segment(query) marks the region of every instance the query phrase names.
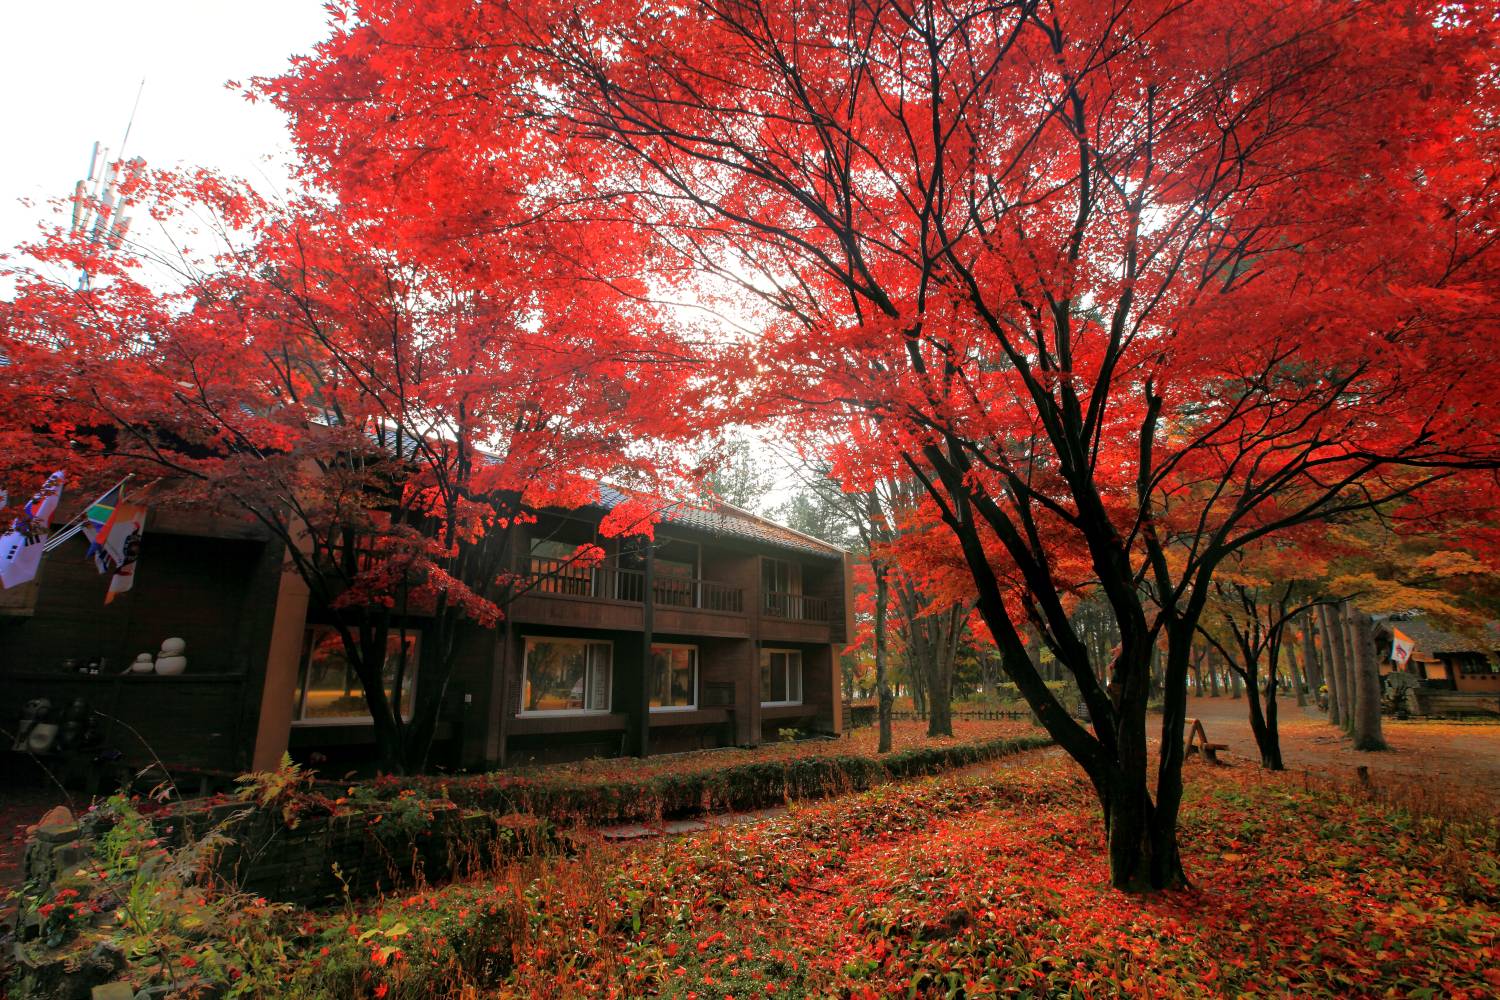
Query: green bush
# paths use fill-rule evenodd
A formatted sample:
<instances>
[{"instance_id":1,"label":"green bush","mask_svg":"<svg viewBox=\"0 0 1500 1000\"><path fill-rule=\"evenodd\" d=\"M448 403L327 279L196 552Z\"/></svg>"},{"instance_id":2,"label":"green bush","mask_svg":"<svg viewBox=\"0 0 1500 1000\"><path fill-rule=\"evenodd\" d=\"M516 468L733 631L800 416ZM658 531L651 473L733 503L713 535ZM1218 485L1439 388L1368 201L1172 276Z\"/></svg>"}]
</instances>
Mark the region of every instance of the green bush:
<instances>
[{"instance_id":1,"label":"green bush","mask_svg":"<svg viewBox=\"0 0 1500 1000\"><path fill-rule=\"evenodd\" d=\"M496 813L524 812L559 824L627 822L721 810L741 811L778 805L789 800L818 798L866 789L889 779L929 775L1049 745L1050 737L1028 735L960 745L920 747L877 757L848 754L734 764L710 771L607 776L489 774L455 777L384 777L372 784L376 797L393 800L414 791L423 798L446 798L460 806Z\"/></svg>"}]
</instances>

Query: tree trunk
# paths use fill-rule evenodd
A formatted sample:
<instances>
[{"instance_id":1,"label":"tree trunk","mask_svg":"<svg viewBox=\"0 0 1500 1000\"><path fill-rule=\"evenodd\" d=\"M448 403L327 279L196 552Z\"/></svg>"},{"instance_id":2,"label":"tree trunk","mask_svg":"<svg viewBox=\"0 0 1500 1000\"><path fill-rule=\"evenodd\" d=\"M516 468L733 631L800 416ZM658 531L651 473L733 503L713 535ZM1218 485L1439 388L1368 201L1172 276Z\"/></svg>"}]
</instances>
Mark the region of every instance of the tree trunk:
<instances>
[{"instance_id":1,"label":"tree trunk","mask_svg":"<svg viewBox=\"0 0 1500 1000\"><path fill-rule=\"evenodd\" d=\"M1316 700L1319 690L1324 684L1322 668L1317 654L1315 636L1315 614L1310 608L1304 615L1302 631L1302 657L1305 676L1311 692Z\"/></svg>"},{"instance_id":2,"label":"tree trunk","mask_svg":"<svg viewBox=\"0 0 1500 1000\"><path fill-rule=\"evenodd\" d=\"M932 616L930 623L931 630L929 642L932 669L929 675L929 713L927 734L928 738L953 737L951 706L952 702L954 665L965 612L955 608L938 616Z\"/></svg>"},{"instance_id":3,"label":"tree trunk","mask_svg":"<svg viewBox=\"0 0 1500 1000\"><path fill-rule=\"evenodd\" d=\"M1212 652L1207 652L1205 656L1210 687L1210 696L1216 698L1220 697L1219 670L1218 666L1214 661Z\"/></svg>"},{"instance_id":4,"label":"tree trunk","mask_svg":"<svg viewBox=\"0 0 1500 1000\"><path fill-rule=\"evenodd\" d=\"M1344 641L1344 668L1338 677L1338 686L1344 695L1344 731L1352 737L1355 732L1355 710L1358 706L1359 691L1355 688L1355 680L1360 675L1355 663L1355 624L1348 600L1338 606L1338 612L1334 619L1334 624Z\"/></svg>"},{"instance_id":5,"label":"tree trunk","mask_svg":"<svg viewBox=\"0 0 1500 1000\"><path fill-rule=\"evenodd\" d=\"M1229 682L1232 688L1232 698L1238 700L1241 696L1241 678L1239 672L1235 670L1231 667L1229 675Z\"/></svg>"},{"instance_id":6,"label":"tree trunk","mask_svg":"<svg viewBox=\"0 0 1500 1000\"><path fill-rule=\"evenodd\" d=\"M1181 864L1174 824L1165 823L1146 790L1144 770L1139 776L1118 775L1106 792L1106 823L1112 887L1125 892L1148 892L1153 890L1185 887L1187 883Z\"/></svg>"},{"instance_id":7,"label":"tree trunk","mask_svg":"<svg viewBox=\"0 0 1500 1000\"><path fill-rule=\"evenodd\" d=\"M1353 727L1354 746L1356 750L1371 751L1387 749L1382 729L1379 667L1375 656L1373 630L1370 617L1348 604L1346 610L1351 640L1355 696Z\"/></svg>"},{"instance_id":8,"label":"tree trunk","mask_svg":"<svg viewBox=\"0 0 1500 1000\"><path fill-rule=\"evenodd\" d=\"M883 563L876 562L874 568L876 592L874 624L876 683L878 695L878 753L890 752L892 741L892 694L888 680L886 624L889 590L888 575Z\"/></svg>"},{"instance_id":9,"label":"tree trunk","mask_svg":"<svg viewBox=\"0 0 1500 1000\"><path fill-rule=\"evenodd\" d=\"M1262 767L1269 770L1283 770L1277 723L1274 680L1268 681L1264 710L1262 706L1257 673L1253 671L1244 678L1249 695L1249 719L1261 758Z\"/></svg>"},{"instance_id":10,"label":"tree trunk","mask_svg":"<svg viewBox=\"0 0 1500 1000\"><path fill-rule=\"evenodd\" d=\"M1295 649L1288 643L1284 647L1287 659L1290 676L1290 680L1296 695L1296 700L1299 707L1305 707L1307 703L1306 693L1303 682L1303 676L1300 672Z\"/></svg>"},{"instance_id":11,"label":"tree trunk","mask_svg":"<svg viewBox=\"0 0 1500 1000\"><path fill-rule=\"evenodd\" d=\"M1343 651L1342 628L1335 626L1336 613L1330 605L1321 605L1319 609L1320 629L1324 642L1327 668L1326 681L1328 688L1328 714L1330 724L1342 727L1344 720L1344 692L1341 687Z\"/></svg>"}]
</instances>

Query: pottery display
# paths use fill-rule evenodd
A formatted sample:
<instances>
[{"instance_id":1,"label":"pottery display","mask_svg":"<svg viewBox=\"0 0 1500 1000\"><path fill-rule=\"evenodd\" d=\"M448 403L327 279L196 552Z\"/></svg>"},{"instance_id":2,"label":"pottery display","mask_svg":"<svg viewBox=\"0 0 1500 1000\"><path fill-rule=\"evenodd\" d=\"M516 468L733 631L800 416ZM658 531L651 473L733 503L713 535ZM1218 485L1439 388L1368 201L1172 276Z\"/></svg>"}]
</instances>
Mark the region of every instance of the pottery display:
<instances>
[{"instance_id":1,"label":"pottery display","mask_svg":"<svg viewBox=\"0 0 1500 1000\"><path fill-rule=\"evenodd\" d=\"M152 673L155 667L154 658L152 654L148 652L141 652L135 659L129 667L129 671L133 673Z\"/></svg>"},{"instance_id":2,"label":"pottery display","mask_svg":"<svg viewBox=\"0 0 1500 1000\"><path fill-rule=\"evenodd\" d=\"M52 722L37 722L32 727L27 737L27 749L34 753L45 753L51 750L57 741L59 730L59 724Z\"/></svg>"},{"instance_id":3,"label":"pottery display","mask_svg":"<svg viewBox=\"0 0 1500 1000\"><path fill-rule=\"evenodd\" d=\"M171 676L178 675L184 672L187 662L186 656L159 656L155 662L155 673L162 676Z\"/></svg>"},{"instance_id":4,"label":"pottery display","mask_svg":"<svg viewBox=\"0 0 1500 1000\"><path fill-rule=\"evenodd\" d=\"M174 676L184 672L188 660L184 654L186 645L185 640L174 637L163 640L160 651L156 658L154 666L156 674L164 676Z\"/></svg>"}]
</instances>

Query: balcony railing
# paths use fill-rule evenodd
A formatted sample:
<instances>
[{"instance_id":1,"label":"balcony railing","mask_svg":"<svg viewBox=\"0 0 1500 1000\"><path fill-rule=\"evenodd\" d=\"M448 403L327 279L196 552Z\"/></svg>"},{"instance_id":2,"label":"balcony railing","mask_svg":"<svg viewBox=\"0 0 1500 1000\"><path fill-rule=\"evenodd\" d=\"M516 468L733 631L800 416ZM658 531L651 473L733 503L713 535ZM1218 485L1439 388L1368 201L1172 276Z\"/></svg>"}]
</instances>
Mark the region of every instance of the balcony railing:
<instances>
[{"instance_id":1,"label":"balcony railing","mask_svg":"<svg viewBox=\"0 0 1500 1000\"><path fill-rule=\"evenodd\" d=\"M768 617L799 621L826 623L833 621L832 602L826 598L801 594L772 591L763 591L763 614Z\"/></svg>"},{"instance_id":2,"label":"balcony railing","mask_svg":"<svg viewBox=\"0 0 1500 1000\"><path fill-rule=\"evenodd\" d=\"M591 566L568 560L534 557L530 561L530 592L642 603L645 595L645 573L641 570L624 568L604 563ZM652 591L654 604L660 607L678 607L739 614L744 612L744 593L742 588L702 579L657 576L653 581Z\"/></svg>"}]
</instances>

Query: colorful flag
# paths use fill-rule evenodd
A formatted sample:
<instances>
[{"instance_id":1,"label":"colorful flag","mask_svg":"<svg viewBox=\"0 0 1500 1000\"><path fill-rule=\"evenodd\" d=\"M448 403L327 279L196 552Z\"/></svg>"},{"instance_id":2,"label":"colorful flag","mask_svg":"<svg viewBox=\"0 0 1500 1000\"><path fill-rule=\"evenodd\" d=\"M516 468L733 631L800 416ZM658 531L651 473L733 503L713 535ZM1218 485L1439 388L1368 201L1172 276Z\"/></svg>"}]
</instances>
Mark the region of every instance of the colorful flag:
<instances>
[{"instance_id":1,"label":"colorful flag","mask_svg":"<svg viewBox=\"0 0 1500 1000\"><path fill-rule=\"evenodd\" d=\"M123 499L122 491L124 480L100 497L84 511L79 529L90 542L86 555L93 556L100 573L112 573L117 567L103 558L103 546L110 532L112 520Z\"/></svg>"},{"instance_id":2,"label":"colorful flag","mask_svg":"<svg viewBox=\"0 0 1500 1000\"><path fill-rule=\"evenodd\" d=\"M23 507L22 514L13 521L9 532L0 537L0 586L8 588L29 582L35 578L50 531L52 514L60 501L65 478L64 471L57 471L50 476L40 491Z\"/></svg>"},{"instance_id":3,"label":"colorful flag","mask_svg":"<svg viewBox=\"0 0 1500 1000\"><path fill-rule=\"evenodd\" d=\"M97 530L107 522L122 498L123 480L97 499L84 511L83 518Z\"/></svg>"},{"instance_id":4,"label":"colorful flag","mask_svg":"<svg viewBox=\"0 0 1500 1000\"><path fill-rule=\"evenodd\" d=\"M1393 646L1391 656L1392 661L1399 667L1404 667L1414 652L1415 644L1411 638L1393 627Z\"/></svg>"},{"instance_id":5,"label":"colorful flag","mask_svg":"<svg viewBox=\"0 0 1500 1000\"><path fill-rule=\"evenodd\" d=\"M96 530L89 526L84 527L84 532L91 542L90 550L93 554L99 571L111 575L106 604L117 594L127 591L133 586L134 570L148 509L143 506L122 501L116 505L106 522Z\"/></svg>"},{"instance_id":6,"label":"colorful flag","mask_svg":"<svg viewBox=\"0 0 1500 1000\"><path fill-rule=\"evenodd\" d=\"M52 532L45 544L44 552L50 552L58 548L74 536L83 532L92 542L94 534L102 525L122 497L123 484L131 477L126 476L60 530ZM86 555L94 555L92 543Z\"/></svg>"}]
</instances>

